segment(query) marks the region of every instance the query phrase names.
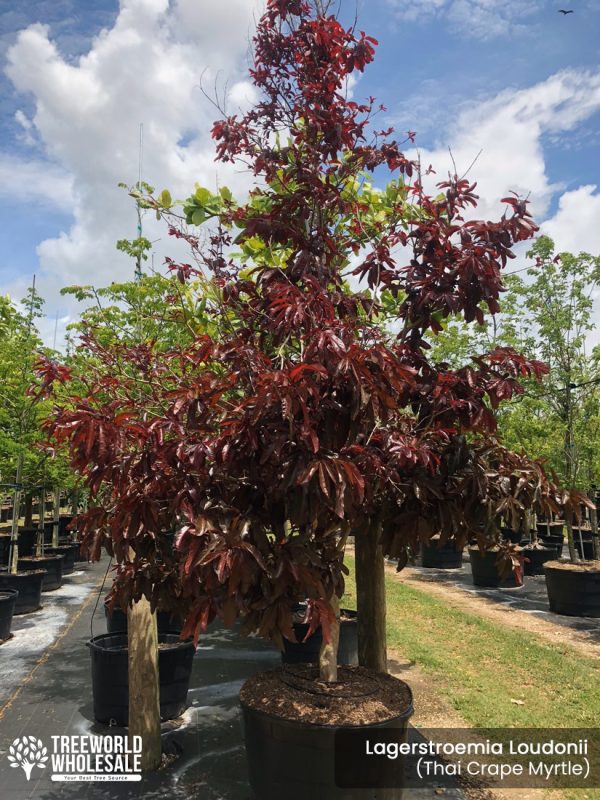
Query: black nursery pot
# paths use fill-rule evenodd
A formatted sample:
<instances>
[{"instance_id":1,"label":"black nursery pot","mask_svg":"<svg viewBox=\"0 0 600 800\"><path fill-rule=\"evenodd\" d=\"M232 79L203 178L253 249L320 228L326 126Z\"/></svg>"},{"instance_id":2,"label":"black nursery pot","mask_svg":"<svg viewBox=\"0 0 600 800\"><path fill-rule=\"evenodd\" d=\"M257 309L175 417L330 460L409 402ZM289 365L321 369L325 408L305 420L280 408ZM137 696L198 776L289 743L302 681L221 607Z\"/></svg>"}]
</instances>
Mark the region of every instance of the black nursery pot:
<instances>
[{"instance_id":1,"label":"black nursery pot","mask_svg":"<svg viewBox=\"0 0 600 800\"><path fill-rule=\"evenodd\" d=\"M447 542L442 545L439 538L431 540L428 544L423 544L421 549L422 555L422 565L424 568L443 569L457 569L462 567L463 549L465 548L456 549L452 543Z\"/></svg>"},{"instance_id":2,"label":"black nursery pot","mask_svg":"<svg viewBox=\"0 0 600 800\"><path fill-rule=\"evenodd\" d=\"M126 726L128 722L128 705L129 701L128 680L128 661L127 638L126 634L102 634L88 641L91 657L94 718L99 722ZM191 641L182 642L177 634L159 634L159 663L160 713L162 721L178 717L185 710L195 649ZM169 645L163 649L160 648L160 644Z\"/></svg>"},{"instance_id":3,"label":"black nursery pot","mask_svg":"<svg viewBox=\"0 0 600 800\"><path fill-rule=\"evenodd\" d=\"M538 537L551 536L559 536L564 539L564 522L552 522L548 524L545 522L537 522L537 527Z\"/></svg>"},{"instance_id":4,"label":"black nursery pot","mask_svg":"<svg viewBox=\"0 0 600 800\"><path fill-rule=\"evenodd\" d=\"M469 548L471 567L474 585L482 587L497 588L517 588L523 584L518 582L514 574L510 574L505 578L501 578L496 562L498 557L498 553L494 551L480 552L479 548Z\"/></svg>"},{"instance_id":5,"label":"black nursery pot","mask_svg":"<svg viewBox=\"0 0 600 800\"><path fill-rule=\"evenodd\" d=\"M0 591L11 589L17 590L18 595L14 609L14 614L16 615L34 612L41 607L41 600L42 582L45 574L45 570L38 570L27 572L20 572L15 575L4 571L0 571Z\"/></svg>"},{"instance_id":6,"label":"black nursery pot","mask_svg":"<svg viewBox=\"0 0 600 800\"><path fill-rule=\"evenodd\" d=\"M355 789L337 787L335 779L335 737L340 731L357 730L356 726L328 726L284 719L253 708L241 702L249 779L256 800L273 800L281 798L288 800L386 800L402 800L402 789ZM360 726L362 730L394 730L394 740L399 743L407 741L408 723L413 710L412 705L403 714L377 724ZM397 764L389 760L387 765L378 765L378 779L382 770L390 771L397 769Z\"/></svg>"},{"instance_id":7,"label":"black nursery pot","mask_svg":"<svg viewBox=\"0 0 600 800\"><path fill-rule=\"evenodd\" d=\"M10 638L11 632L11 626L16 604L19 594L16 589L0 589L0 643Z\"/></svg>"},{"instance_id":8,"label":"black nursery pot","mask_svg":"<svg viewBox=\"0 0 600 800\"><path fill-rule=\"evenodd\" d=\"M538 535L538 539L546 546L554 549L557 559L561 557L564 543L564 538L563 534L558 535L554 535Z\"/></svg>"},{"instance_id":9,"label":"black nursery pot","mask_svg":"<svg viewBox=\"0 0 600 800\"><path fill-rule=\"evenodd\" d=\"M501 528L501 534L504 539L514 544L520 544L523 535L519 532L507 527Z\"/></svg>"},{"instance_id":10,"label":"black nursery pot","mask_svg":"<svg viewBox=\"0 0 600 800\"><path fill-rule=\"evenodd\" d=\"M526 547L523 548L522 554L524 557L524 574L529 576L544 575L544 564L556 558L556 549L551 546L542 548Z\"/></svg>"},{"instance_id":11,"label":"black nursery pot","mask_svg":"<svg viewBox=\"0 0 600 800\"><path fill-rule=\"evenodd\" d=\"M45 555L63 555L62 572L63 577L73 573L75 568L75 561L80 547L76 544L68 544L66 545L60 545L56 548L50 547L45 547Z\"/></svg>"},{"instance_id":12,"label":"black nursery pot","mask_svg":"<svg viewBox=\"0 0 600 800\"><path fill-rule=\"evenodd\" d=\"M45 570L45 573L42 585L42 591L50 591L58 589L62 586L63 576L62 566L63 560L63 555L50 555L37 558L33 557L18 558L18 569L24 571L41 569Z\"/></svg>"},{"instance_id":13,"label":"black nursery pot","mask_svg":"<svg viewBox=\"0 0 600 800\"><path fill-rule=\"evenodd\" d=\"M574 536L574 542L575 550L579 558L588 561L594 559L594 550L592 537L579 539L579 536Z\"/></svg>"},{"instance_id":14,"label":"black nursery pot","mask_svg":"<svg viewBox=\"0 0 600 800\"><path fill-rule=\"evenodd\" d=\"M69 524L71 523L75 516L76 515L70 514L59 514L59 537L64 537L68 536L71 532L68 528Z\"/></svg>"},{"instance_id":15,"label":"black nursery pot","mask_svg":"<svg viewBox=\"0 0 600 800\"><path fill-rule=\"evenodd\" d=\"M323 642L322 629L317 629L305 642L304 640L309 629L308 624L295 622L293 627L297 642L295 643L284 639L284 649L282 653L282 662L288 664L311 663L318 663L320 650ZM340 623L340 635L337 660L339 665L358 665L357 611L342 609Z\"/></svg>"},{"instance_id":16,"label":"black nursery pot","mask_svg":"<svg viewBox=\"0 0 600 800\"><path fill-rule=\"evenodd\" d=\"M26 528L20 528L18 535L19 557L27 557L32 556L35 550L35 547L38 529L34 527L30 527Z\"/></svg>"},{"instance_id":17,"label":"black nursery pot","mask_svg":"<svg viewBox=\"0 0 600 800\"><path fill-rule=\"evenodd\" d=\"M118 606L114 607L112 613L108 610L106 603L104 607L106 620L107 632L110 634L128 633L128 629L127 614ZM176 615L172 615L171 612L158 610L157 613L157 626L159 634L168 633L180 634L183 625L183 620Z\"/></svg>"},{"instance_id":18,"label":"black nursery pot","mask_svg":"<svg viewBox=\"0 0 600 800\"><path fill-rule=\"evenodd\" d=\"M561 615L600 618L600 562L592 562L598 566L587 571L573 569L571 565L558 562L550 562L544 566L550 609L553 612Z\"/></svg>"},{"instance_id":19,"label":"black nursery pot","mask_svg":"<svg viewBox=\"0 0 600 800\"><path fill-rule=\"evenodd\" d=\"M10 549L10 544L11 534L0 534L0 566L8 564Z\"/></svg>"}]
</instances>

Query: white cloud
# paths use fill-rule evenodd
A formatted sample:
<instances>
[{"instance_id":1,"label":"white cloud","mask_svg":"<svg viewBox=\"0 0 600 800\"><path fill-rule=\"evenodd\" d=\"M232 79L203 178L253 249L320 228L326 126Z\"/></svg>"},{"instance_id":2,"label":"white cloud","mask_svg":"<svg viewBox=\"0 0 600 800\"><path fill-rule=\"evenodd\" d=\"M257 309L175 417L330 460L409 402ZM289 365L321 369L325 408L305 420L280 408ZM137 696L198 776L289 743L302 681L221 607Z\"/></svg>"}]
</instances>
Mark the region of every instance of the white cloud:
<instances>
[{"instance_id":1,"label":"white cloud","mask_svg":"<svg viewBox=\"0 0 600 800\"><path fill-rule=\"evenodd\" d=\"M21 113L16 120L24 134L40 142L50 163L0 157L0 186L19 187L19 199L41 198L73 213L73 227L39 244L38 287L49 300L50 313L56 305L64 311L66 301L57 299L59 288L70 283L104 284L133 273L132 261L114 249L117 239L135 237L135 208L125 192L117 187L120 180L133 185L138 178L139 126L143 122L143 179L159 188L168 187L176 197L186 197L196 182L214 188L218 182L242 191L250 179L238 169L215 164L210 129L219 112L202 93L201 84L210 95L217 85L221 99L225 87L229 87L228 111L244 110L254 98L254 88L247 82L248 48L260 0L229 0L219 3L198 3L192 0L121 0L120 10L112 28L103 30L92 42L87 53L72 63L58 50L47 25L34 24L21 31L7 54L7 75L18 91L32 98L34 111L27 117ZM157 242L155 264L161 265L165 254L177 254L177 245L166 237L164 227L147 217L144 234ZM18 297L25 278L10 287Z\"/></svg>"},{"instance_id":2,"label":"white cloud","mask_svg":"<svg viewBox=\"0 0 600 800\"><path fill-rule=\"evenodd\" d=\"M54 207L62 211L71 211L75 203L72 176L59 166L47 162L36 160L26 160L18 157L0 154L0 196L21 202L40 202Z\"/></svg>"},{"instance_id":3,"label":"white cloud","mask_svg":"<svg viewBox=\"0 0 600 800\"><path fill-rule=\"evenodd\" d=\"M481 202L475 213L479 216L497 217L499 200L511 190L530 197L532 210L537 219L544 219L553 195L562 188L552 183L548 175L543 146L543 136L550 133L568 136L578 125L600 109L600 72L567 70L556 74L544 81L526 89L504 91L492 99L464 109L460 114L454 127L447 131L443 141L439 141L433 149L419 152L424 166L433 164L439 181L455 170L448 149L452 150L459 174L463 173L479 154L469 176L477 180Z\"/></svg>"},{"instance_id":4,"label":"white cloud","mask_svg":"<svg viewBox=\"0 0 600 800\"><path fill-rule=\"evenodd\" d=\"M432 19L441 19L447 21L451 29L466 36L485 40L500 36L510 35L524 29L524 23L530 23L531 19L546 4L540 0L533 2L526 0L421 0L417 2L410 0L387 0L389 5L394 9L401 20L408 22L426 22Z\"/></svg>"},{"instance_id":5,"label":"white cloud","mask_svg":"<svg viewBox=\"0 0 600 800\"><path fill-rule=\"evenodd\" d=\"M587 185L562 194L556 213L541 225L541 232L551 237L555 242L558 250L576 253L587 252L593 255L600 255L600 196L597 185Z\"/></svg>"}]
</instances>

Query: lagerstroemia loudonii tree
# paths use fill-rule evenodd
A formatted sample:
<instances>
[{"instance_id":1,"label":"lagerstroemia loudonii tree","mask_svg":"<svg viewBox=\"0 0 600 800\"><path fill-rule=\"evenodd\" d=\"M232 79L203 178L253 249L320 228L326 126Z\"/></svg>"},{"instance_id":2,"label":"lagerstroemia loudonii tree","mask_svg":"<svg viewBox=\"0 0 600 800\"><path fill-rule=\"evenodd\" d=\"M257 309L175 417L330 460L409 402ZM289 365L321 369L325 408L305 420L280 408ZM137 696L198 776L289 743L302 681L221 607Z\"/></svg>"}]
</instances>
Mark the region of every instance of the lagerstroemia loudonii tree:
<instances>
[{"instance_id":1,"label":"lagerstroemia loudonii tree","mask_svg":"<svg viewBox=\"0 0 600 800\"><path fill-rule=\"evenodd\" d=\"M205 310L210 323L189 345L165 350L152 341L139 345L105 348L90 329L83 342L95 355L82 393L69 392L69 381L61 378L69 402L58 407L51 433L71 446L73 467L84 475L90 491L90 507L81 524L96 554L104 540L120 563L112 595L125 603L144 594L167 605L176 598L187 617L183 635L199 635L216 615L229 622L242 616L246 628L277 640L292 638L292 603L308 598L307 621L326 634L320 672L326 680L336 680L337 602L343 591L345 537L355 531L358 560L359 617L386 612L368 601L382 587L383 552L402 559L408 546L439 532L460 542L472 533L489 545L495 515L534 506L547 511L563 500L538 463L505 450L495 438L497 405L520 391L519 377L544 374L544 366L504 347L474 359L472 366L458 370L429 362L425 335L439 330L449 315L461 314L467 322L498 311L503 271L515 243L530 237L536 229L522 200L509 196L499 221L465 220L465 210L476 205L475 185L455 176L438 185L440 194L432 197L423 186L417 165L404 156L391 130L376 130L374 100L359 104L345 96L348 78L372 62L376 41L353 28L347 29L323 7L299 0L269 0L254 40L255 62L250 74L262 98L249 113L220 120L213 128L218 160L245 162L258 179L246 204L238 205L225 188L216 195L200 187L184 205L184 221L166 193L143 201L167 217L172 235L188 239L197 264L169 264L184 282L192 274L210 276ZM369 618L361 629L363 664L385 670L383 627ZM159 556L162 528L175 517L183 523L176 542L181 565ZM352 275L366 281L370 291L353 291L346 280ZM204 242L185 225L212 225ZM391 179L384 191L372 188L388 171ZM56 378L52 364L43 367L48 385ZM394 322L392 336L381 322Z\"/></svg>"}]
</instances>

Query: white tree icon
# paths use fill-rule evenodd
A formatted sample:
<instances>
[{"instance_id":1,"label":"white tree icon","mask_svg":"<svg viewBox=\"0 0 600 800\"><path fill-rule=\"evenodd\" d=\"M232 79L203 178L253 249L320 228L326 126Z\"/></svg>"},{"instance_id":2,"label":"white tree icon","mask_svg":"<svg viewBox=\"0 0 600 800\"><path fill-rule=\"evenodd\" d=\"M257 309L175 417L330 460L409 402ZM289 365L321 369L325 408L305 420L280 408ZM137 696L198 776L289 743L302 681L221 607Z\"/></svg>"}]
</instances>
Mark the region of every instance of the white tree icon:
<instances>
[{"instance_id":1,"label":"white tree icon","mask_svg":"<svg viewBox=\"0 0 600 800\"><path fill-rule=\"evenodd\" d=\"M36 766L44 768L48 759L47 748L43 745L42 741L34 736L26 736L15 739L9 749L8 759L12 768L22 767L26 775L27 780L30 780L32 770Z\"/></svg>"}]
</instances>

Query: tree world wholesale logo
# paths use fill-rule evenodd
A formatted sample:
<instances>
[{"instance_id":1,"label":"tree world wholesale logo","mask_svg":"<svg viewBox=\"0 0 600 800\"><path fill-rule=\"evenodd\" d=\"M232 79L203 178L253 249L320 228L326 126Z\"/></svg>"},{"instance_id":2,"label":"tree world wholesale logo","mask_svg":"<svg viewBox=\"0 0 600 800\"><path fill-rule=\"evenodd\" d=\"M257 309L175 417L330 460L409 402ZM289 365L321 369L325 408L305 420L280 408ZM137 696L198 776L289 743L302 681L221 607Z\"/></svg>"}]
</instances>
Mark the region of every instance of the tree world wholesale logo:
<instances>
[{"instance_id":1,"label":"tree world wholesale logo","mask_svg":"<svg viewBox=\"0 0 600 800\"><path fill-rule=\"evenodd\" d=\"M33 777L39 777L33 772L36 767L43 769L47 767L50 759L51 780L56 782L95 781L141 781L142 738L136 735L130 739L124 735L106 736L79 735L67 736L52 736L52 752L35 736L24 735L15 739L9 748L7 757L11 767L22 768L28 781Z\"/></svg>"}]
</instances>

